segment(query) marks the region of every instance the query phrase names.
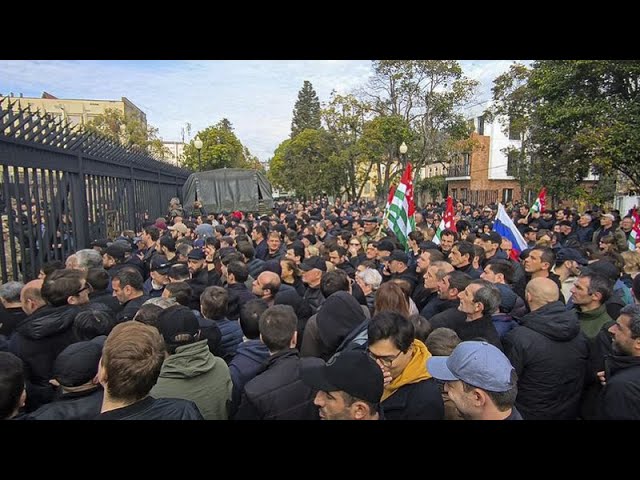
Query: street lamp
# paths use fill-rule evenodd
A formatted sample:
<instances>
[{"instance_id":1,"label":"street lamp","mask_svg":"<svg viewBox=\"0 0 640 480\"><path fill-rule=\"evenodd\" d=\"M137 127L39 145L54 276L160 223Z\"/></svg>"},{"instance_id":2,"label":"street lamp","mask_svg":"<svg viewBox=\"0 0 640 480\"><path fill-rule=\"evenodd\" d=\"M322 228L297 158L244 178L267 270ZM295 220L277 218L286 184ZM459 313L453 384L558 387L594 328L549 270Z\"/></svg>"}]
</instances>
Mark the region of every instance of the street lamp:
<instances>
[{"instance_id":1,"label":"street lamp","mask_svg":"<svg viewBox=\"0 0 640 480\"><path fill-rule=\"evenodd\" d=\"M201 150L203 146L203 143L198 136L197 136L194 141L194 145L198 152L198 171L202 171L201 164Z\"/></svg>"},{"instance_id":2,"label":"street lamp","mask_svg":"<svg viewBox=\"0 0 640 480\"><path fill-rule=\"evenodd\" d=\"M404 141L403 141L399 148L399 151L401 155L401 159L403 167L407 166L406 165L406 154L408 150L408 148Z\"/></svg>"}]
</instances>

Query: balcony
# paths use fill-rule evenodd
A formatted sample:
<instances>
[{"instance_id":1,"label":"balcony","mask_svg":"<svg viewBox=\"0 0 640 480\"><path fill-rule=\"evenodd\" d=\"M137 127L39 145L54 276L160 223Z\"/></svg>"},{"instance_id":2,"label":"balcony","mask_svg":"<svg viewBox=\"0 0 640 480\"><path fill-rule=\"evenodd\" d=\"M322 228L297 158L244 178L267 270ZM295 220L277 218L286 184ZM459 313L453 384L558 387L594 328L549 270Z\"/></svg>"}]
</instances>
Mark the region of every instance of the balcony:
<instances>
[{"instance_id":1,"label":"balcony","mask_svg":"<svg viewBox=\"0 0 640 480\"><path fill-rule=\"evenodd\" d=\"M470 178L470 162L454 162L449 165L446 176L447 180L454 178Z\"/></svg>"}]
</instances>

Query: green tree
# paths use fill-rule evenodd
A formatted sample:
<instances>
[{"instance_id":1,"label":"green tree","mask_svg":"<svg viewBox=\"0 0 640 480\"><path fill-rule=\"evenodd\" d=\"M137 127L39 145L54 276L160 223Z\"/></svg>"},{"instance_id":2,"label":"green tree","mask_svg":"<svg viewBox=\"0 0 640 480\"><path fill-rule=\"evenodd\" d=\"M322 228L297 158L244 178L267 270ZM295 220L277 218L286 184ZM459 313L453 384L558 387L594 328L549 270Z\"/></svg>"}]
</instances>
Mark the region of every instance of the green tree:
<instances>
[{"instance_id":1,"label":"green tree","mask_svg":"<svg viewBox=\"0 0 640 480\"><path fill-rule=\"evenodd\" d=\"M414 136L406 122L400 115L392 115L388 116L379 116L364 124L363 134L359 141L358 146L364 157L374 160L377 178L377 198L380 203L386 196L393 181L401 171L402 167L399 157L399 148L403 140L410 144Z\"/></svg>"},{"instance_id":2,"label":"green tree","mask_svg":"<svg viewBox=\"0 0 640 480\"><path fill-rule=\"evenodd\" d=\"M431 201L437 201L439 194L444 198L446 196L447 186L444 174L431 177L425 178L416 183L416 190L421 193L428 193L431 197Z\"/></svg>"},{"instance_id":3,"label":"green tree","mask_svg":"<svg viewBox=\"0 0 640 480\"><path fill-rule=\"evenodd\" d=\"M618 171L627 176L636 187L640 189L640 61L605 61L595 60L555 61L545 60L534 63L529 83L533 96L537 99L532 136L541 155L558 163L571 165L569 181L584 178L592 168L601 175L610 175Z\"/></svg>"},{"instance_id":4,"label":"green tree","mask_svg":"<svg viewBox=\"0 0 640 480\"><path fill-rule=\"evenodd\" d=\"M224 168L256 168L256 158L251 155L248 149L244 147L233 131L231 124L227 119L223 119L219 122L195 134L203 143L199 158L199 154L192 141L185 146L184 153L185 158L184 165L192 170L197 171L200 163L202 171Z\"/></svg>"},{"instance_id":5,"label":"green tree","mask_svg":"<svg viewBox=\"0 0 640 480\"><path fill-rule=\"evenodd\" d=\"M374 73L362 94L370 101L373 111L384 116L399 116L409 125L413 133L410 137L400 139L400 143L404 140L409 148L406 158L411 161L417 173L426 164L448 161L449 157L461 149L461 141L468 140L471 131L463 114L458 110L472 100L478 82L465 77L461 67L457 61L434 60L384 60L372 62Z\"/></svg>"},{"instance_id":6,"label":"green tree","mask_svg":"<svg viewBox=\"0 0 640 480\"><path fill-rule=\"evenodd\" d=\"M344 174L335 155L335 146L332 141L332 137L323 129L306 129L293 138L286 140L280 144L270 162L269 179L278 187L288 190L294 190L297 196L308 199L324 193L335 195L340 192L341 178Z\"/></svg>"},{"instance_id":7,"label":"green tree","mask_svg":"<svg viewBox=\"0 0 640 480\"><path fill-rule=\"evenodd\" d=\"M372 157L367 157L360 147L359 142L363 132L365 122L368 116L368 106L352 95L341 95L333 91L328 105L323 109L322 114L324 121L336 147L336 152L333 160L335 168L344 172L344 177L340 179L339 184L343 186L349 200L357 201L360 197L376 160Z\"/></svg>"},{"instance_id":8,"label":"green tree","mask_svg":"<svg viewBox=\"0 0 640 480\"><path fill-rule=\"evenodd\" d=\"M321 112L320 103L317 95L310 82L305 79L302 89L299 91L297 100L294 107L291 128L291 139L306 129L319 129L321 126Z\"/></svg>"},{"instance_id":9,"label":"green tree","mask_svg":"<svg viewBox=\"0 0 640 480\"><path fill-rule=\"evenodd\" d=\"M98 115L82 127L87 131L100 134L109 138L113 141L127 147L137 148L145 151L152 156L162 160L166 158L170 155L170 151L165 147L161 139L158 138L158 129L149 125L145 126L136 115L126 114L114 109L105 109L103 114Z\"/></svg>"}]
</instances>

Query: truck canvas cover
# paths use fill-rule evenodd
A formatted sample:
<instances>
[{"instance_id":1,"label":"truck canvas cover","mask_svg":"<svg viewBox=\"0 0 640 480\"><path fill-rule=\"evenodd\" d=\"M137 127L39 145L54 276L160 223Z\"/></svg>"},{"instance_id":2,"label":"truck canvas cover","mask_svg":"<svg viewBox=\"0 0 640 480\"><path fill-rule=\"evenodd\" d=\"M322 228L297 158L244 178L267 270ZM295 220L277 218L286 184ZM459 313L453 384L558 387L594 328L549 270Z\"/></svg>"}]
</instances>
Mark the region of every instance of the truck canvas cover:
<instances>
[{"instance_id":1,"label":"truck canvas cover","mask_svg":"<svg viewBox=\"0 0 640 480\"><path fill-rule=\"evenodd\" d=\"M240 210L245 211L256 211L273 208L272 190L271 185L261 171L245 169L224 168L215 170L193 173L187 179L183 188L183 204L188 211L192 210L194 200L201 201L206 212L216 212Z\"/></svg>"}]
</instances>

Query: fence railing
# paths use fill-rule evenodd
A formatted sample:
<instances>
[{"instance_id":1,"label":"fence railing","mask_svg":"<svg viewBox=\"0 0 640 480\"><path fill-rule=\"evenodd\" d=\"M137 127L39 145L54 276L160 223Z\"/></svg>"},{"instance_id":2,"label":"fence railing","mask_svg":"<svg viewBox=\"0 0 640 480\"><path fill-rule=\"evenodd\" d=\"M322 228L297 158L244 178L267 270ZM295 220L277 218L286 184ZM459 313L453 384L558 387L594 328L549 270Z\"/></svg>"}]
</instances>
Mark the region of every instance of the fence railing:
<instances>
[{"instance_id":1,"label":"fence railing","mask_svg":"<svg viewBox=\"0 0 640 480\"><path fill-rule=\"evenodd\" d=\"M88 247L92 239L118 236L125 230L138 231L145 220L163 216L172 197L181 197L182 185L191 172L157 160L140 150L123 146L107 138L71 125L65 121L40 112L33 112L26 108L17 108L17 99L0 97L0 209L2 213L3 241L0 245L0 269L2 282L13 279L28 280L37 277L43 263L52 260L64 260L71 252Z\"/></svg>"}]
</instances>

